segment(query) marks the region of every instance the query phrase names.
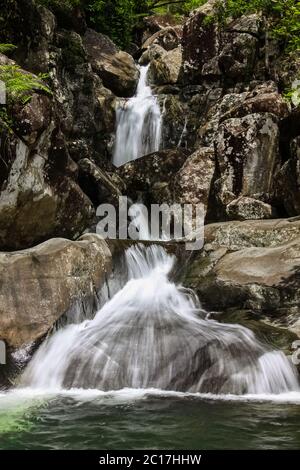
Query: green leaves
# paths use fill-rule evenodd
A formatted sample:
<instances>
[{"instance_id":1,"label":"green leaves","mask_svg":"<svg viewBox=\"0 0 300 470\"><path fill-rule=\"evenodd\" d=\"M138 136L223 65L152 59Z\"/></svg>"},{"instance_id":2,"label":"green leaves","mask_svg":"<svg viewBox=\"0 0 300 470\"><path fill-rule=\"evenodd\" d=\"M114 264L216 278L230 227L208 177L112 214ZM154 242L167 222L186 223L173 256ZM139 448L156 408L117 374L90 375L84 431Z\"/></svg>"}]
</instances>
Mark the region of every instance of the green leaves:
<instances>
[{"instance_id":1,"label":"green leaves","mask_svg":"<svg viewBox=\"0 0 300 470\"><path fill-rule=\"evenodd\" d=\"M26 73L17 66L13 65L2 65L0 68L0 79L5 83L7 92L8 100L12 102L22 102L20 103L25 104L30 100L31 96L34 91L41 91L49 95L53 94L52 93L48 86L47 86L41 81L47 77L44 73L41 77L37 77L29 73Z\"/></svg>"},{"instance_id":2,"label":"green leaves","mask_svg":"<svg viewBox=\"0 0 300 470\"><path fill-rule=\"evenodd\" d=\"M290 0L227 0L225 8L221 6L222 1L220 3L220 7L225 18L231 17L235 18L248 13L260 13L267 18L270 25L270 31L272 36L280 40L282 44L288 51L300 49L300 1Z\"/></svg>"},{"instance_id":3,"label":"green leaves","mask_svg":"<svg viewBox=\"0 0 300 470\"><path fill-rule=\"evenodd\" d=\"M6 44L0 43L0 53L5 54L7 54L13 51L17 48L15 45L11 44Z\"/></svg>"}]
</instances>

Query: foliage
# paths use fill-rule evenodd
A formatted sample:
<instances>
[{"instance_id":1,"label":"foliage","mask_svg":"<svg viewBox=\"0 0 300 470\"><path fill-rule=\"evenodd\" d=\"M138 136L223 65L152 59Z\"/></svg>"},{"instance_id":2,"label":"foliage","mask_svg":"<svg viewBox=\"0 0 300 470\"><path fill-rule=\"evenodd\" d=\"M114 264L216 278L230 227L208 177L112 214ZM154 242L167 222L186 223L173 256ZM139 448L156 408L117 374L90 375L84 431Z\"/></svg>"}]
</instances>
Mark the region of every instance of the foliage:
<instances>
[{"instance_id":1,"label":"foliage","mask_svg":"<svg viewBox=\"0 0 300 470\"><path fill-rule=\"evenodd\" d=\"M16 46L12 44L6 44L0 43L0 53L3 54L8 54L10 52L14 51L16 48Z\"/></svg>"},{"instance_id":2,"label":"foliage","mask_svg":"<svg viewBox=\"0 0 300 470\"><path fill-rule=\"evenodd\" d=\"M24 104L28 102L31 98L31 94L35 91L41 91L47 94L51 94L50 89L41 81L47 77L46 73L38 76L38 77L28 73L24 73L18 66L12 65L2 65L0 68L0 78L5 84L8 98L11 102L15 102L19 101Z\"/></svg>"},{"instance_id":3,"label":"foliage","mask_svg":"<svg viewBox=\"0 0 300 470\"><path fill-rule=\"evenodd\" d=\"M263 17L270 26L270 32L274 37L279 39L288 50L295 50L300 48L300 1L294 0L228 0L219 2L219 15L225 19L229 17L238 17L244 14L255 13L261 13Z\"/></svg>"}]
</instances>

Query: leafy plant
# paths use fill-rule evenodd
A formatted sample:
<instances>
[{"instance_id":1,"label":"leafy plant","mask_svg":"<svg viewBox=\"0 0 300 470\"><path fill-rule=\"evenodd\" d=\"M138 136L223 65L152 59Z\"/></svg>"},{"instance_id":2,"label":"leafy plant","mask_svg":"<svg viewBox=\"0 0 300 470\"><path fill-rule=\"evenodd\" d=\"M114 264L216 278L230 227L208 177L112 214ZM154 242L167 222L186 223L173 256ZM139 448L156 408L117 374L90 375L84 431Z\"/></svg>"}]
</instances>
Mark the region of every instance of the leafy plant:
<instances>
[{"instance_id":1,"label":"leafy plant","mask_svg":"<svg viewBox=\"0 0 300 470\"><path fill-rule=\"evenodd\" d=\"M13 65L2 65L0 68L0 80L5 83L8 99L12 102L17 102L19 101L24 104L30 100L31 96L34 91L41 91L47 94L51 94L50 88L41 81L47 77L46 73L37 77L29 73L25 73L18 68L20 67Z\"/></svg>"},{"instance_id":2,"label":"leafy plant","mask_svg":"<svg viewBox=\"0 0 300 470\"><path fill-rule=\"evenodd\" d=\"M6 54L15 50L16 48L16 46L12 44L8 44L0 43L0 53L5 54Z\"/></svg>"},{"instance_id":3,"label":"leafy plant","mask_svg":"<svg viewBox=\"0 0 300 470\"><path fill-rule=\"evenodd\" d=\"M264 21L266 33L280 40L285 48L290 51L300 49L300 1L294 0L227 0L219 2L219 16L225 20L229 17L237 18L244 14L255 13L259 13Z\"/></svg>"}]
</instances>

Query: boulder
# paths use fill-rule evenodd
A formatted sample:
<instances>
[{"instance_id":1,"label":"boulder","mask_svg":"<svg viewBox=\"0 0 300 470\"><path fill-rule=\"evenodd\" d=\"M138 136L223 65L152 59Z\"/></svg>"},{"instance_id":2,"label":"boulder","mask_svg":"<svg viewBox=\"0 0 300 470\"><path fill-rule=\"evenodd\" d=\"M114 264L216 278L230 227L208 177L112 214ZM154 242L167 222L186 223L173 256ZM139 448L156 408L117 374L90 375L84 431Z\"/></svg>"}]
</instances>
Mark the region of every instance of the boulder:
<instances>
[{"instance_id":1,"label":"boulder","mask_svg":"<svg viewBox=\"0 0 300 470\"><path fill-rule=\"evenodd\" d=\"M159 55L156 48L156 54L151 61L150 66L149 74L152 82L156 85L176 84L178 79L181 66L182 58L181 46L167 52L163 49Z\"/></svg>"},{"instance_id":2,"label":"boulder","mask_svg":"<svg viewBox=\"0 0 300 470\"><path fill-rule=\"evenodd\" d=\"M264 113L266 114L254 114L248 115L242 118L236 118L228 119L221 124L219 128L219 133L216 139L216 156L218 164L219 178L215 184L216 197L221 207L225 207L239 196L244 196L262 200L266 202L273 196L273 189L274 175L279 163L278 140L278 126L276 120L272 114Z\"/></svg>"},{"instance_id":3,"label":"boulder","mask_svg":"<svg viewBox=\"0 0 300 470\"><path fill-rule=\"evenodd\" d=\"M83 38L83 42L88 55L89 60L95 73L99 75L103 82L104 86L114 92L117 96L124 97L129 97L134 95L138 81L139 75L139 71L132 57L127 52L119 51L112 41L106 36L90 29L88 29Z\"/></svg>"},{"instance_id":4,"label":"boulder","mask_svg":"<svg viewBox=\"0 0 300 470\"><path fill-rule=\"evenodd\" d=\"M105 280L105 276L111 271L111 255L106 243L99 235L85 235L75 242L63 239L53 239L33 248L22 251L9 253L0 253L1 286L0 291L0 339L5 341L10 348L16 349L41 339L53 326L55 322L74 308L77 302L94 299Z\"/></svg>"},{"instance_id":5,"label":"boulder","mask_svg":"<svg viewBox=\"0 0 300 470\"><path fill-rule=\"evenodd\" d=\"M248 197L239 197L227 205L226 209L226 213L229 219L234 220L246 220L257 219L255 220L264 219L271 219L276 217L276 211L272 207L272 206L261 201Z\"/></svg>"},{"instance_id":6,"label":"boulder","mask_svg":"<svg viewBox=\"0 0 300 470\"><path fill-rule=\"evenodd\" d=\"M196 84L208 79L215 81L219 81L221 76L230 82L240 82L250 77L254 71L259 48L260 17L256 14L242 17L234 21L230 20L225 25L221 25L218 21L218 10L219 4L218 0L210 0L202 6L194 11L190 16L184 25L182 42L183 48L183 57L182 78L185 83L191 83Z\"/></svg>"},{"instance_id":7,"label":"boulder","mask_svg":"<svg viewBox=\"0 0 300 470\"><path fill-rule=\"evenodd\" d=\"M191 155L187 159L179 171L175 175L174 180L174 184L171 183L173 189L174 201L183 204L191 204L196 205L202 203L206 211L208 205L212 181L214 176L215 168L214 152L209 148L200 148Z\"/></svg>"},{"instance_id":8,"label":"boulder","mask_svg":"<svg viewBox=\"0 0 300 470\"><path fill-rule=\"evenodd\" d=\"M183 165L188 155L188 152L181 149L173 149L171 150L164 150L150 154L128 163L117 169L117 173L124 181L127 187L127 194L135 201L137 192L142 192L149 195L149 194L156 183L169 183L173 176Z\"/></svg>"},{"instance_id":9,"label":"boulder","mask_svg":"<svg viewBox=\"0 0 300 470\"><path fill-rule=\"evenodd\" d=\"M119 188L105 171L99 168L96 164L86 158L78 161L79 171L79 185L89 197L96 207L97 206L102 203L109 203L118 204L119 198L122 194Z\"/></svg>"},{"instance_id":10,"label":"boulder","mask_svg":"<svg viewBox=\"0 0 300 470\"><path fill-rule=\"evenodd\" d=\"M205 229L205 243L203 251L197 253L188 267L185 280L185 285L195 289L206 307L213 310L223 311L229 309L249 309L262 319L266 318L269 323L273 322L295 332L300 336L299 308L300 302L299 294L300 280L300 222L292 219L280 220L236 222L220 223L208 225Z\"/></svg>"}]
</instances>

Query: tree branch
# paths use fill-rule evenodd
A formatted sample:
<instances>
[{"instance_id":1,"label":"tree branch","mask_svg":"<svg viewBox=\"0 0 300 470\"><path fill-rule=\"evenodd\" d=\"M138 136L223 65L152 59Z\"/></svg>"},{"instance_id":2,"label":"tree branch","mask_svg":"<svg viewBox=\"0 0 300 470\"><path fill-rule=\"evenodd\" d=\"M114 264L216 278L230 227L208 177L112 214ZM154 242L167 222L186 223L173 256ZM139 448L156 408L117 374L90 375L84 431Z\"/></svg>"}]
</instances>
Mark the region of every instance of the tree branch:
<instances>
[{"instance_id":1,"label":"tree branch","mask_svg":"<svg viewBox=\"0 0 300 470\"><path fill-rule=\"evenodd\" d=\"M161 7L175 4L179 4L186 3L187 0L172 0L162 3L160 3L158 2L162 0L159 0L155 2L150 6L150 9L156 8L160 8Z\"/></svg>"}]
</instances>

